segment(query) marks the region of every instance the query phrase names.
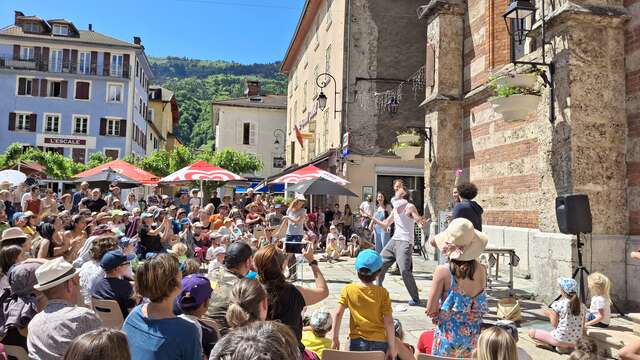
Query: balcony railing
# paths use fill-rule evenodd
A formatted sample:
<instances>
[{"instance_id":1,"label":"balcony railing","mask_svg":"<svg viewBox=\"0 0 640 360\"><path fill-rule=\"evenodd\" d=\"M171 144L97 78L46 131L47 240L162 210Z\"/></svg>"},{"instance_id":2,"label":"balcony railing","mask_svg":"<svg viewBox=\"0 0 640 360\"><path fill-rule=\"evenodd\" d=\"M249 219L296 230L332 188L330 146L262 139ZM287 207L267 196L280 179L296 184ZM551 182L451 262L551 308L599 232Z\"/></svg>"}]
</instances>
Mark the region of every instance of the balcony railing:
<instances>
[{"instance_id":1,"label":"balcony railing","mask_svg":"<svg viewBox=\"0 0 640 360\"><path fill-rule=\"evenodd\" d=\"M125 78L129 79L130 73L128 69L118 69L114 68L106 69L100 68L95 64L90 64L86 66L81 66L76 62L51 62L47 60L21 59L16 59L11 55L4 55L0 54L0 69L29 70L56 73L63 73L110 77Z\"/></svg>"}]
</instances>

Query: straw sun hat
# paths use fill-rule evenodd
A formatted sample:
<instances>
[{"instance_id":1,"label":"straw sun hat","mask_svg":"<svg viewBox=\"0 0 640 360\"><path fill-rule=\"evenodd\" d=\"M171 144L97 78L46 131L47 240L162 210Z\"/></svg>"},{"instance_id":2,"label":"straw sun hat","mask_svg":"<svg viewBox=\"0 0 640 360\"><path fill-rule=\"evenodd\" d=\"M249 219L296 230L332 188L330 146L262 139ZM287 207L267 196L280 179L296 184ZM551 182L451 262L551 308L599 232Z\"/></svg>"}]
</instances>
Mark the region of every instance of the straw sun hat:
<instances>
[{"instance_id":1,"label":"straw sun hat","mask_svg":"<svg viewBox=\"0 0 640 360\"><path fill-rule=\"evenodd\" d=\"M462 261L468 261L476 259L480 256L486 247L488 242L488 237L481 232L474 229L473 225L469 220L462 218L458 218L451 221L446 230L435 236L435 241L438 248L451 259Z\"/></svg>"},{"instance_id":2,"label":"straw sun hat","mask_svg":"<svg viewBox=\"0 0 640 360\"><path fill-rule=\"evenodd\" d=\"M34 287L35 290L43 291L54 287L74 277L78 274L79 270L75 268L69 263L65 261L61 256L48 261L38 268L35 273L36 278L38 283Z\"/></svg>"}]
</instances>

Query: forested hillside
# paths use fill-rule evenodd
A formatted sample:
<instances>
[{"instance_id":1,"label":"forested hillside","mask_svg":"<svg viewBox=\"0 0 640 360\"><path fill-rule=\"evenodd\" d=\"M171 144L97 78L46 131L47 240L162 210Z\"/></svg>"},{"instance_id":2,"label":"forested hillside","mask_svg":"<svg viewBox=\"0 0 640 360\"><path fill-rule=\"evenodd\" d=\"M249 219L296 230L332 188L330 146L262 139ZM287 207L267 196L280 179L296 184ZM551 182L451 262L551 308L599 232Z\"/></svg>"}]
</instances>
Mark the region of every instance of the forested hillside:
<instances>
[{"instance_id":1,"label":"forested hillside","mask_svg":"<svg viewBox=\"0 0 640 360\"><path fill-rule=\"evenodd\" d=\"M211 126L211 101L243 96L245 79L259 79L262 83L262 88L264 92L275 94L285 94L287 87L287 78L279 73L280 63L258 64L245 65L232 62L200 60L172 57L162 58L150 58L150 59L155 78L154 83L164 86L174 92L180 108L180 122L177 131L178 135L185 144L197 148L206 145L210 148L213 141L213 130Z\"/></svg>"}]
</instances>

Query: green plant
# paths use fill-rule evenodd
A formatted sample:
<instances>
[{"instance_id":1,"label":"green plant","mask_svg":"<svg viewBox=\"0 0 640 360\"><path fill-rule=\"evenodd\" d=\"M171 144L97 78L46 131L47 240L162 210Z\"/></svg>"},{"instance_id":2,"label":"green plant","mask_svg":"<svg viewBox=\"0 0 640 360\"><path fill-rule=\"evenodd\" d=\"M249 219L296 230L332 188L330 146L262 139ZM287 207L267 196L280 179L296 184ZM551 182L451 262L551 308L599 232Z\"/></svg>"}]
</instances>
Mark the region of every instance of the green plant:
<instances>
[{"instance_id":1,"label":"green plant","mask_svg":"<svg viewBox=\"0 0 640 360\"><path fill-rule=\"evenodd\" d=\"M285 198L282 196L278 196L274 197L274 203L277 204L284 204L285 202Z\"/></svg>"},{"instance_id":2,"label":"green plant","mask_svg":"<svg viewBox=\"0 0 640 360\"><path fill-rule=\"evenodd\" d=\"M495 92L497 97L508 97L514 95L531 95L540 96L541 92L537 90L529 88L512 86L512 87L498 84L498 79L501 78L491 75L488 79L488 86ZM531 71L526 74L539 74L539 71L545 71L539 68L535 68Z\"/></svg>"},{"instance_id":3,"label":"green plant","mask_svg":"<svg viewBox=\"0 0 640 360\"><path fill-rule=\"evenodd\" d=\"M396 150L411 147L422 147L422 144L418 142L412 142L408 143L395 143L390 149L391 152L395 152Z\"/></svg>"},{"instance_id":4,"label":"green plant","mask_svg":"<svg viewBox=\"0 0 640 360\"><path fill-rule=\"evenodd\" d=\"M397 136L406 135L418 135L416 129L407 129L409 130L397 131L396 134Z\"/></svg>"}]
</instances>

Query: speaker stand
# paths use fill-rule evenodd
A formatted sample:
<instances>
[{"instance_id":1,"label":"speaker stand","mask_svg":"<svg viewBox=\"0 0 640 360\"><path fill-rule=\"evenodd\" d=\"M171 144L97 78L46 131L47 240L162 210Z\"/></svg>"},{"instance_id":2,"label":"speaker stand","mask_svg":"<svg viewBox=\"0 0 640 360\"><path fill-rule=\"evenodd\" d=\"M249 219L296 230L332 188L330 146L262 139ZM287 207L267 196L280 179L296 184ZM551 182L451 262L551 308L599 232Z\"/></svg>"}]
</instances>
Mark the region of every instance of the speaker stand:
<instances>
[{"instance_id":1,"label":"speaker stand","mask_svg":"<svg viewBox=\"0 0 640 360\"><path fill-rule=\"evenodd\" d=\"M589 270L585 267L583 263L582 250L583 244L580 237L580 233L577 234L577 246L578 266L574 271L572 277L574 279L579 283L579 295L582 302L586 305L586 296L585 287L586 277L590 274ZM611 299L611 303L615 309L622 317L626 316L620 309L615 302ZM561 294L554 300L556 301L561 298Z\"/></svg>"}]
</instances>

